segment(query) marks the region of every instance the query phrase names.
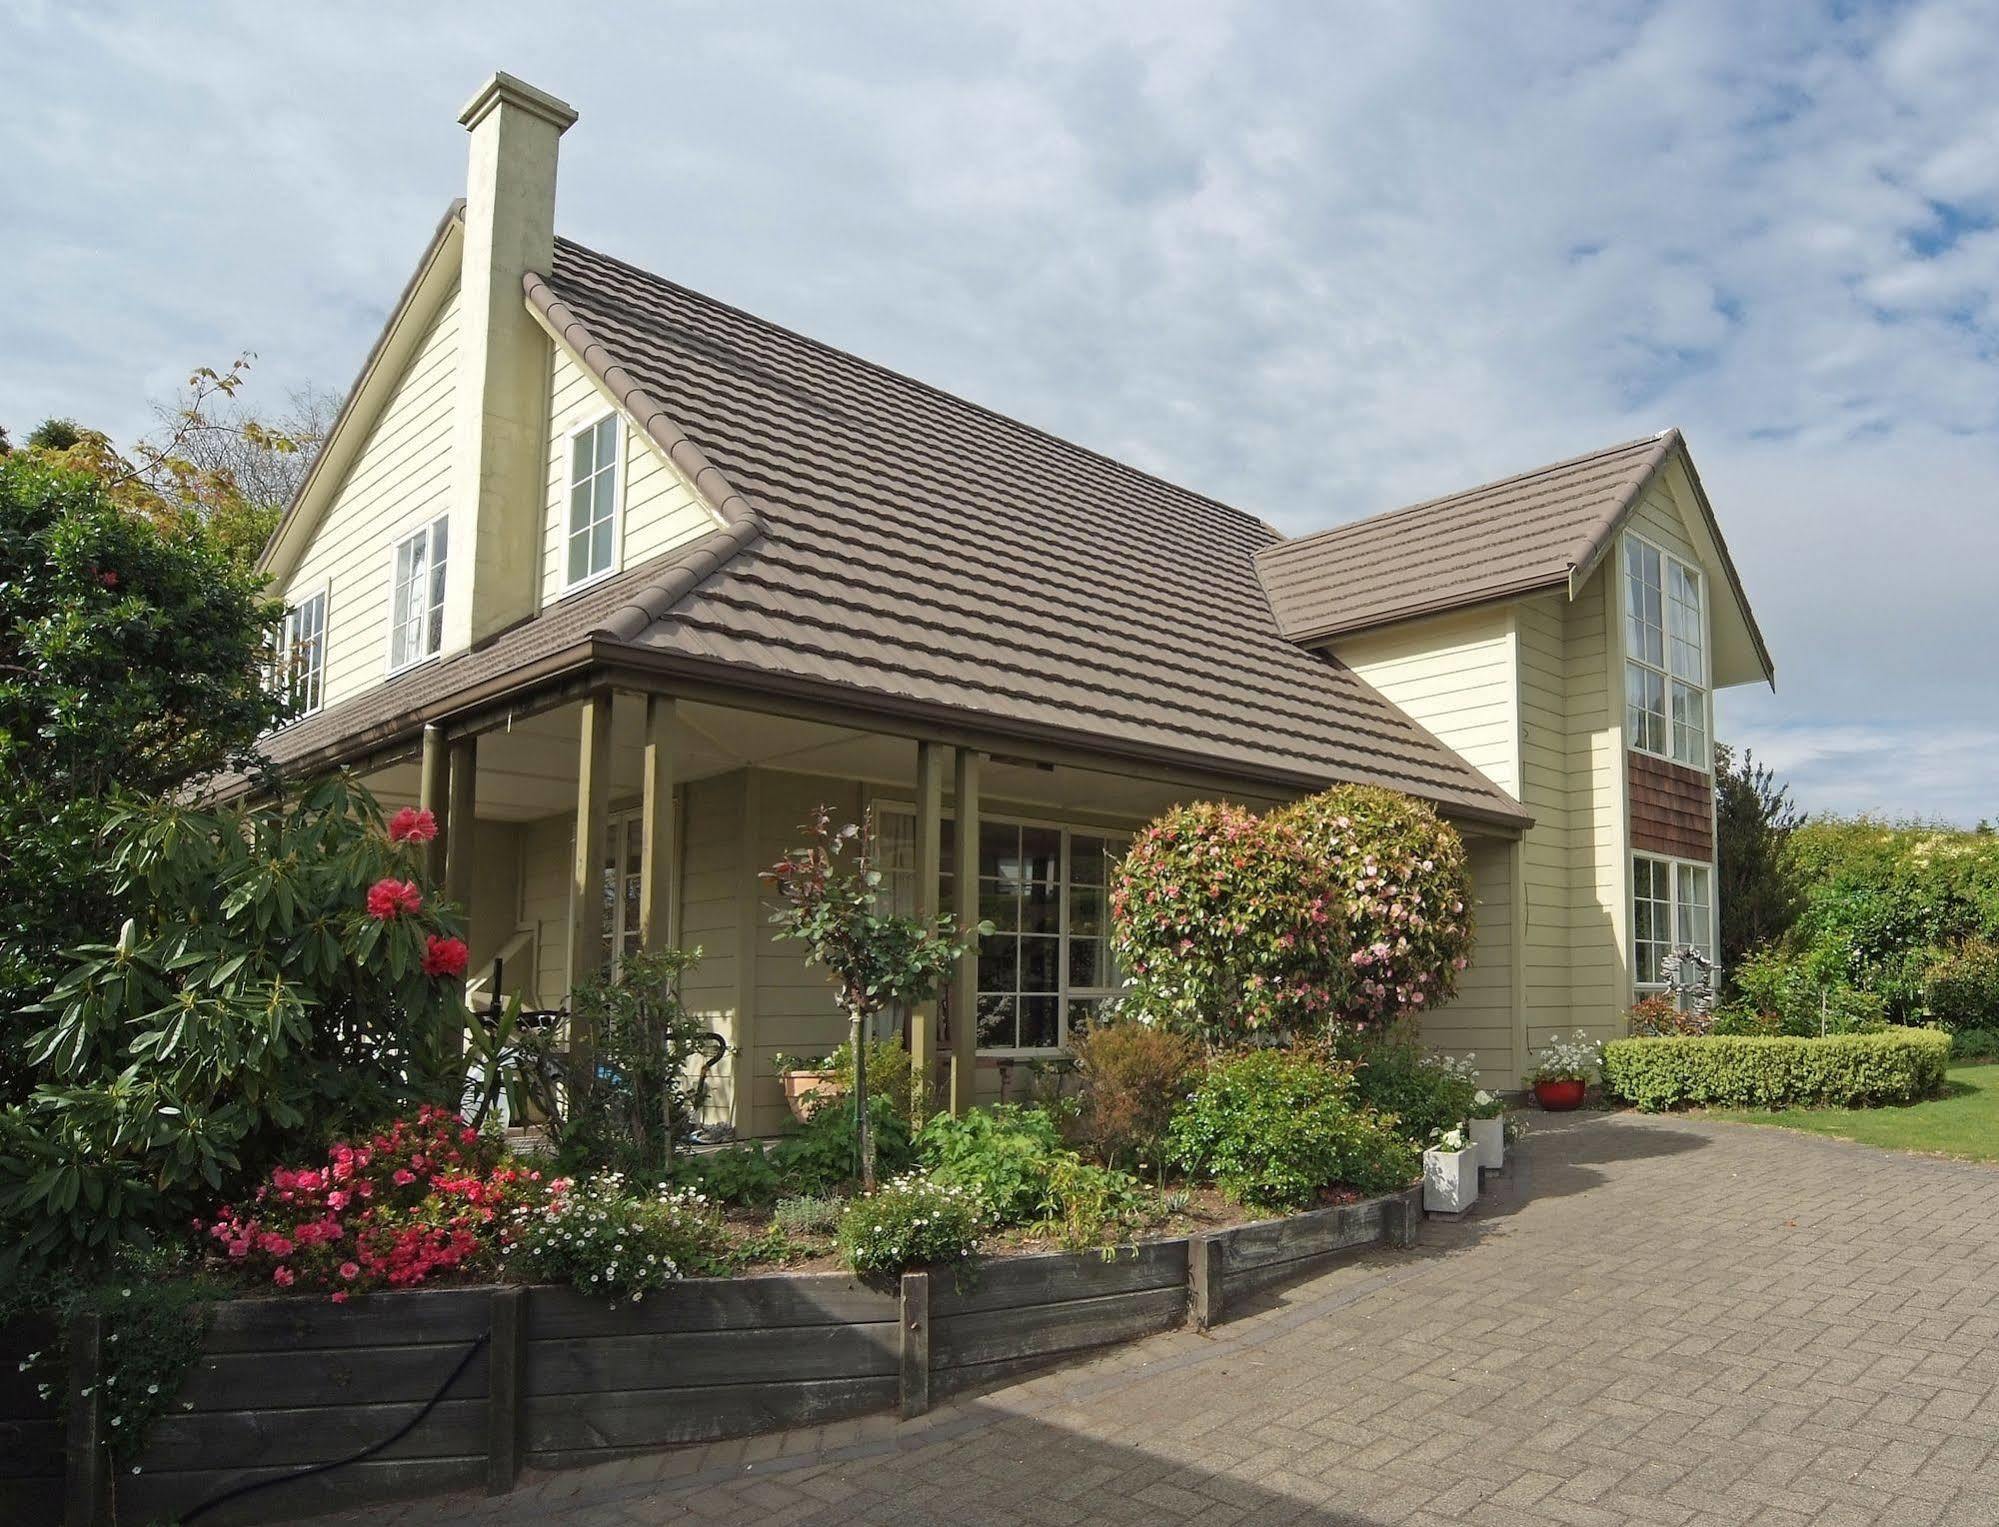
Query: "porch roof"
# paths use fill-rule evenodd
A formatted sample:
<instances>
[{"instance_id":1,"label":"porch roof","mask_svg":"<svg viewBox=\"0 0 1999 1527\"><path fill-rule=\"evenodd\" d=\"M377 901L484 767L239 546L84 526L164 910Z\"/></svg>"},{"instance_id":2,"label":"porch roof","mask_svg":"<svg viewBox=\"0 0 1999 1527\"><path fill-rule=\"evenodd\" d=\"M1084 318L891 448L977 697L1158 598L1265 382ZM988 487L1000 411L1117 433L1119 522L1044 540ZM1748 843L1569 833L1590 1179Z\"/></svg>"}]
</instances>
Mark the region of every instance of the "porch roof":
<instances>
[{"instance_id":1,"label":"porch roof","mask_svg":"<svg viewBox=\"0 0 1999 1527\"><path fill-rule=\"evenodd\" d=\"M1331 656L1298 648L1279 631L1256 573L1255 554L1283 538L1254 517L770 324L563 239L552 273L528 280L528 301L679 465L727 527L551 608L481 650L421 670L281 732L269 749L277 763L336 757L362 736L381 741L508 681L599 662L629 664L748 689L803 694L918 722L955 718L984 732L1119 758L1154 758L1301 788L1343 780L1382 784L1426 798L1453 814L1514 828L1529 821L1517 803Z\"/></svg>"}]
</instances>

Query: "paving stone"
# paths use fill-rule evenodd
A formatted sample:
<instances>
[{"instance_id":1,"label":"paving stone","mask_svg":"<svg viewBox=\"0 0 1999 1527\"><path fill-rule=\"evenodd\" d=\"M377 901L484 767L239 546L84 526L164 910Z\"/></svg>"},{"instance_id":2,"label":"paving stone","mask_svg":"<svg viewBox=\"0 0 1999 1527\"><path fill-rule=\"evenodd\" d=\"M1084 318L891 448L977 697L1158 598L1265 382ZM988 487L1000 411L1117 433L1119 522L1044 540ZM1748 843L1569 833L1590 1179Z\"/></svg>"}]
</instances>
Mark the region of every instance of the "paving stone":
<instances>
[{"instance_id":1,"label":"paving stone","mask_svg":"<svg viewBox=\"0 0 1999 1527\"><path fill-rule=\"evenodd\" d=\"M1215 1333L1162 1335L1028 1380L957 1398L911 1424L880 1416L525 1479L510 1497L453 1496L323 1520L322 1527L441 1527L460 1520L512 1527L535 1523L790 1522L804 1524L1312 1523L1314 1527L1437 1527L1443 1523L1780 1527L1999 1523L1999 1171L1780 1132L1694 1120L1582 1114L1543 1118L1468 1216L1428 1223L1417 1249L1373 1252L1292 1287L1250 1299Z\"/></svg>"}]
</instances>

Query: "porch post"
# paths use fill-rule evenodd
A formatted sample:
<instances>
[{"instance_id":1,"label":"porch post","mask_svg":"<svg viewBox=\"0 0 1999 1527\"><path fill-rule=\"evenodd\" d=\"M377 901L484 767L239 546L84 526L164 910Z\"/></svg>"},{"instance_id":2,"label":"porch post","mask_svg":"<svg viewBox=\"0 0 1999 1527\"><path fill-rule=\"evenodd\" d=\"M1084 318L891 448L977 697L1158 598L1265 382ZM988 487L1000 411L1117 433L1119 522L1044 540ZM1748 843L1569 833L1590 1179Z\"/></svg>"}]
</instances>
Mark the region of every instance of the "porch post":
<instances>
[{"instance_id":1,"label":"porch post","mask_svg":"<svg viewBox=\"0 0 1999 1527\"><path fill-rule=\"evenodd\" d=\"M612 695L606 690L588 695L581 707L577 778L577 798L570 906L567 979L570 994L601 971L603 924L602 858L607 827L611 766ZM593 1036L578 1030L572 1018L570 1043L577 1075L586 1083L592 1072Z\"/></svg>"},{"instance_id":2,"label":"porch post","mask_svg":"<svg viewBox=\"0 0 1999 1527\"><path fill-rule=\"evenodd\" d=\"M931 928L942 911L941 879L942 805L946 745L930 741L919 741L917 750L915 844L915 915ZM911 1064L920 1090L919 1105L927 1109L937 1078L937 1035L939 1004L935 999L917 1005L911 1016Z\"/></svg>"},{"instance_id":3,"label":"porch post","mask_svg":"<svg viewBox=\"0 0 1999 1527\"><path fill-rule=\"evenodd\" d=\"M448 749L449 775L445 814L440 817L439 842L445 846L443 888L446 899L458 906L465 916L468 936L471 930L470 915L474 851L473 842L476 807L476 773L477 737L467 736L453 740Z\"/></svg>"},{"instance_id":4,"label":"porch post","mask_svg":"<svg viewBox=\"0 0 1999 1527\"><path fill-rule=\"evenodd\" d=\"M644 949L654 953L666 947L670 940L670 905L678 856L674 795L678 717L677 702L673 696L651 695L647 696L642 791L642 847L640 897L641 942Z\"/></svg>"},{"instance_id":5,"label":"porch post","mask_svg":"<svg viewBox=\"0 0 1999 1527\"><path fill-rule=\"evenodd\" d=\"M449 826L449 751L441 728L434 723L423 726L418 805L432 813L437 825L437 836L423 847L422 865L426 881L433 887L441 886L445 873Z\"/></svg>"},{"instance_id":6,"label":"porch post","mask_svg":"<svg viewBox=\"0 0 1999 1527\"><path fill-rule=\"evenodd\" d=\"M978 923L979 807L979 765L982 754L968 748L958 749L955 767L953 916L956 929L962 932ZM951 1043L950 1112L955 1116L965 1115L974 1105L977 1038L977 950L959 958L951 980Z\"/></svg>"}]
</instances>

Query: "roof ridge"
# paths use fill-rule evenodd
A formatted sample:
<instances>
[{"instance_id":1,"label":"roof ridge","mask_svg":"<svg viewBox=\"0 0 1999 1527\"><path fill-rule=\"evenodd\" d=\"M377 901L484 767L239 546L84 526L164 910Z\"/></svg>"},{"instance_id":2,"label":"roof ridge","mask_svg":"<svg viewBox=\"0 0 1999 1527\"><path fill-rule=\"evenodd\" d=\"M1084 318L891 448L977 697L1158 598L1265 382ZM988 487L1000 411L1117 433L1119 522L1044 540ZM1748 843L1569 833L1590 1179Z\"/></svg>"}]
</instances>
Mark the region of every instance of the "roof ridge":
<instances>
[{"instance_id":1,"label":"roof ridge","mask_svg":"<svg viewBox=\"0 0 1999 1527\"><path fill-rule=\"evenodd\" d=\"M1173 494L1223 512L1280 538L1282 533L1261 516L1148 471L973 400L821 340L684 285L658 273L558 234L555 242L611 264L764 329L773 330L817 352L1043 440L1061 450L1100 463L1114 471L1168 490Z\"/></svg>"},{"instance_id":2,"label":"roof ridge","mask_svg":"<svg viewBox=\"0 0 1999 1527\"><path fill-rule=\"evenodd\" d=\"M1437 508L1447 503L1578 467L1586 463L1657 442L1674 432L1670 427L1648 436L1638 437L1533 468L1492 479L1469 487L1343 522L1303 536L1287 539L1252 554L1260 561L1267 555L1283 549L1303 547L1341 536L1365 527L1376 528L1399 517Z\"/></svg>"}]
</instances>

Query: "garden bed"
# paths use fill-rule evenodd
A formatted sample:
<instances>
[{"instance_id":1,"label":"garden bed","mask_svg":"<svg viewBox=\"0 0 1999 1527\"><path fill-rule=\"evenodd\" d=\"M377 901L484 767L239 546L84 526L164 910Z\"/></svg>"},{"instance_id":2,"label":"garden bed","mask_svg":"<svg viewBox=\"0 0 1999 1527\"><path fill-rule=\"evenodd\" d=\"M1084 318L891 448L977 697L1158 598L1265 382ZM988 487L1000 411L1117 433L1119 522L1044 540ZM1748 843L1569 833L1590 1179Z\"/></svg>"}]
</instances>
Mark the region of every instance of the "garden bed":
<instances>
[{"instance_id":1,"label":"garden bed","mask_svg":"<svg viewBox=\"0 0 1999 1527\"><path fill-rule=\"evenodd\" d=\"M938 1273L907 1273L893 1289L836 1272L678 1281L636 1303L608 1304L560 1287L484 1286L373 1294L339 1305L320 1298L239 1299L220 1305L176 1411L156 1424L137 1466L111 1477L97 1438L104 1412L80 1393L95 1384L90 1333L73 1331L69 1430L19 1368L52 1334L24 1323L0 1334L0 1518L26 1524L86 1519L95 1491L114 1490L119 1522L178 1517L238 1487L281 1480L204 1512L203 1523L287 1520L375 1501L467 1487L508 1490L520 1467L564 1468L654 1449L737 1437L894 1409L917 1415L938 1398L1100 1347L1189 1323L1206 1328L1240 1295L1303 1274L1345 1250L1415 1243L1421 1218L1420 1188L1289 1216L1141 1243L1116 1254L1058 1253L975 1259ZM301 1475L395 1436L407 1433L364 1460Z\"/></svg>"}]
</instances>

